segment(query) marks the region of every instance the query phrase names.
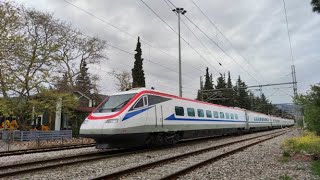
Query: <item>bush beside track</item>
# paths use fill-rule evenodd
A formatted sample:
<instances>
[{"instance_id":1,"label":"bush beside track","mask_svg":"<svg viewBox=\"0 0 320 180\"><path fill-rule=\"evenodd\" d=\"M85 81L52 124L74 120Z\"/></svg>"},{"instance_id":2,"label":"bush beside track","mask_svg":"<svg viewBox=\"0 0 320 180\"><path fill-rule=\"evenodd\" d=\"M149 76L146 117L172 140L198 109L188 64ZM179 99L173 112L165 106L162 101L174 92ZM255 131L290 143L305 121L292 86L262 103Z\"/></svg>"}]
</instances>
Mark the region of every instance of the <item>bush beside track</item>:
<instances>
[{"instance_id":1,"label":"bush beside track","mask_svg":"<svg viewBox=\"0 0 320 180\"><path fill-rule=\"evenodd\" d=\"M301 136L288 139L282 144L283 154L284 158L288 160L292 159L303 160L309 160L314 161L311 163L312 169L312 170L316 175L320 176L320 136L318 136L314 133L309 131L303 131Z\"/></svg>"}]
</instances>

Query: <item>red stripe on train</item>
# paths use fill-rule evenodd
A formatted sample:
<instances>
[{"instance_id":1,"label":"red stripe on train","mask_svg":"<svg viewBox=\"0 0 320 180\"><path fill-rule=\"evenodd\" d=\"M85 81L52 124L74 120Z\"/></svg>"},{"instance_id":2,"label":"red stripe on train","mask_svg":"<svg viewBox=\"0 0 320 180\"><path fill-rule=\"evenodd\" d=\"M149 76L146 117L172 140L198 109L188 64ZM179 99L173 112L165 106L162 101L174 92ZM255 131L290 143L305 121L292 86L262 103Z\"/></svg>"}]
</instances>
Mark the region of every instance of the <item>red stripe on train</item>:
<instances>
[{"instance_id":1,"label":"red stripe on train","mask_svg":"<svg viewBox=\"0 0 320 180\"><path fill-rule=\"evenodd\" d=\"M87 118L87 119L92 120L103 120L113 118L120 115L122 113L139 98L143 95L146 94L159 95L159 96L172 98L184 100L199 103L214 106L221 107L225 108L234 109L233 107L228 107L220 105L214 104L209 103L196 100L195 100L184 98L177 96L164 93L147 90L145 90L136 94L122 109L118 112L112 115L106 116L93 116L93 115L91 112L89 115ZM108 98L107 98L92 112L95 112L101 104L105 102Z\"/></svg>"}]
</instances>

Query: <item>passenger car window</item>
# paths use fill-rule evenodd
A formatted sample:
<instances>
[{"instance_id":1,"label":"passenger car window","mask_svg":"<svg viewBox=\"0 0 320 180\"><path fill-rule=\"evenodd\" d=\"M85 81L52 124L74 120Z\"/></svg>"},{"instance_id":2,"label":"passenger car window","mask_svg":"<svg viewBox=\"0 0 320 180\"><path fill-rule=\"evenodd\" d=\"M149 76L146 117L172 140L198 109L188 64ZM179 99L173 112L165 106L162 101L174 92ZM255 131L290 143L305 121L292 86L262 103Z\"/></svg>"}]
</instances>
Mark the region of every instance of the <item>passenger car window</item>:
<instances>
[{"instance_id":1,"label":"passenger car window","mask_svg":"<svg viewBox=\"0 0 320 180\"><path fill-rule=\"evenodd\" d=\"M230 115L231 119L234 119L234 114L232 112Z\"/></svg>"},{"instance_id":2,"label":"passenger car window","mask_svg":"<svg viewBox=\"0 0 320 180\"><path fill-rule=\"evenodd\" d=\"M235 119L238 119L238 115L236 113L235 115Z\"/></svg>"},{"instance_id":3,"label":"passenger car window","mask_svg":"<svg viewBox=\"0 0 320 180\"><path fill-rule=\"evenodd\" d=\"M194 117L195 116L195 112L194 108L187 108L187 112L188 116Z\"/></svg>"},{"instance_id":4,"label":"passenger car window","mask_svg":"<svg viewBox=\"0 0 320 180\"><path fill-rule=\"evenodd\" d=\"M202 109L198 109L197 111L198 113L198 117L204 117L204 111Z\"/></svg>"},{"instance_id":5,"label":"passenger car window","mask_svg":"<svg viewBox=\"0 0 320 180\"><path fill-rule=\"evenodd\" d=\"M214 117L215 118L219 118L219 115L217 111L213 111Z\"/></svg>"},{"instance_id":6,"label":"passenger car window","mask_svg":"<svg viewBox=\"0 0 320 180\"><path fill-rule=\"evenodd\" d=\"M210 110L206 110L206 115L208 118L212 118L212 112Z\"/></svg>"},{"instance_id":7,"label":"passenger car window","mask_svg":"<svg viewBox=\"0 0 320 180\"><path fill-rule=\"evenodd\" d=\"M226 119L229 119L229 113L225 113Z\"/></svg>"},{"instance_id":8,"label":"passenger car window","mask_svg":"<svg viewBox=\"0 0 320 180\"><path fill-rule=\"evenodd\" d=\"M149 106L152 105L156 104L170 100L171 99L163 97L152 95L148 95L148 100Z\"/></svg>"},{"instance_id":9,"label":"passenger car window","mask_svg":"<svg viewBox=\"0 0 320 180\"><path fill-rule=\"evenodd\" d=\"M222 112L220 112L220 118L224 118L224 113Z\"/></svg>"},{"instance_id":10,"label":"passenger car window","mask_svg":"<svg viewBox=\"0 0 320 180\"><path fill-rule=\"evenodd\" d=\"M183 107L175 106L175 114L178 116L184 116L184 108Z\"/></svg>"}]
</instances>

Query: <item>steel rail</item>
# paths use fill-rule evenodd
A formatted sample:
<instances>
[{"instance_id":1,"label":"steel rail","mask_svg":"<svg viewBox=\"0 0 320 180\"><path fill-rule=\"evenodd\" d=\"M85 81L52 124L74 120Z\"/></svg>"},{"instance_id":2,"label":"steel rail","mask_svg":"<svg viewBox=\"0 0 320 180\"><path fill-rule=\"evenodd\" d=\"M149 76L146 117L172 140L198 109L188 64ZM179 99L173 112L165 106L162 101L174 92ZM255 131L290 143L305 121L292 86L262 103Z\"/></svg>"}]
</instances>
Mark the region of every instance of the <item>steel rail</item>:
<instances>
[{"instance_id":1,"label":"steel rail","mask_svg":"<svg viewBox=\"0 0 320 180\"><path fill-rule=\"evenodd\" d=\"M7 156L19 155L26 154L37 153L44 152L57 151L62 150L75 149L89 147L94 147L95 145L95 143L91 143L89 144L85 144L69 145L59 146L48 148L43 148L31 149L27 149L11 151L6 151L0 152L0 157Z\"/></svg>"},{"instance_id":2,"label":"steel rail","mask_svg":"<svg viewBox=\"0 0 320 180\"><path fill-rule=\"evenodd\" d=\"M230 151L225 152L222 154L215 156L212 157L195 164L182 169L172 173L166 176L161 178L161 180L168 179L176 179L181 176L190 172L194 170L202 167L210 163L214 162L234 154L252 146L256 145L261 143L279 136L284 134L287 132L285 132L274 135L270 135L270 137L265 138L243 146L241 146L237 148Z\"/></svg>"},{"instance_id":3,"label":"steel rail","mask_svg":"<svg viewBox=\"0 0 320 180\"><path fill-rule=\"evenodd\" d=\"M147 152L157 151L169 148L175 148L181 146L187 146L196 144L201 143L204 141L212 140L218 138L215 136L210 138L210 137L199 140L193 139L189 141L185 141L175 146L165 146L149 148L141 148L121 149L119 150L115 149L107 151L98 152L92 153L88 153L72 156L61 157L43 160L27 162L2 166L0 166L0 170L5 171L9 169L16 168L26 168L24 169L17 170L1 173L0 172L0 177L7 177L16 175L20 175L25 173L36 172L42 170L50 169L65 166L81 163L100 160L113 157L129 155ZM278 132L274 132L254 137L255 138L264 136L270 134L277 133ZM33 165L37 165L40 164L42 165L39 167L29 167ZM219 140L224 139L220 137ZM231 137L227 136L226 139ZM63 161L69 161L67 162L61 162ZM53 164L47 164L49 163L55 163ZM103 154L108 153L110 154ZM76 159L81 158L83 159Z\"/></svg>"},{"instance_id":4,"label":"steel rail","mask_svg":"<svg viewBox=\"0 0 320 180\"><path fill-rule=\"evenodd\" d=\"M174 161L188 157L205 153L214 150L220 149L224 147L243 142L251 140L260 138L266 136L271 136L275 134L277 135L281 135L287 132L288 132L288 130L284 130L279 132L279 131L263 135L259 135L254 137L247 138L239 140L232 141L227 143L223 143L218 145L215 145L198 150L195 150L190 152L184 153L179 155L150 162L140 165L111 173L107 174L94 178L92 179L94 180L107 179L118 179L134 173L136 172L140 172L146 169L149 169L156 166L162 165L162 164Z\"/></svg>"}]
</instances>

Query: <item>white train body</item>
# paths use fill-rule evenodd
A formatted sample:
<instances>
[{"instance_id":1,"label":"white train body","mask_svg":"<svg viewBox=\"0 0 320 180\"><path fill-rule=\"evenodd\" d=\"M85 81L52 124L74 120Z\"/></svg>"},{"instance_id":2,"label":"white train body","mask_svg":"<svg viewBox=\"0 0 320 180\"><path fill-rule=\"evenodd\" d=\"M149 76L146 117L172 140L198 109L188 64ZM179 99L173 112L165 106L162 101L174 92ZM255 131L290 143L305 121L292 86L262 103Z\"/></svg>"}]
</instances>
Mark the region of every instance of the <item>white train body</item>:
<instances>
[{"instance_id":1,"label":"white train body","mask_svg":"<svg viewBox=\"0 0 320 180\"><path fill-rule=\"evenodd\" d=\"M152 90L142 88L137 90L132 90L115 94L106 99L99 107L88 116L81 126L80 131L80 136L93 138L96 140L98 148L133 146L148 144L163 144L174 143L182 139L225 134L254 130L277 128L294 125L294 120L285 119L271 116L238 108L227 107L198 101L179 97Z\"/></svg>"}]
</instances>

